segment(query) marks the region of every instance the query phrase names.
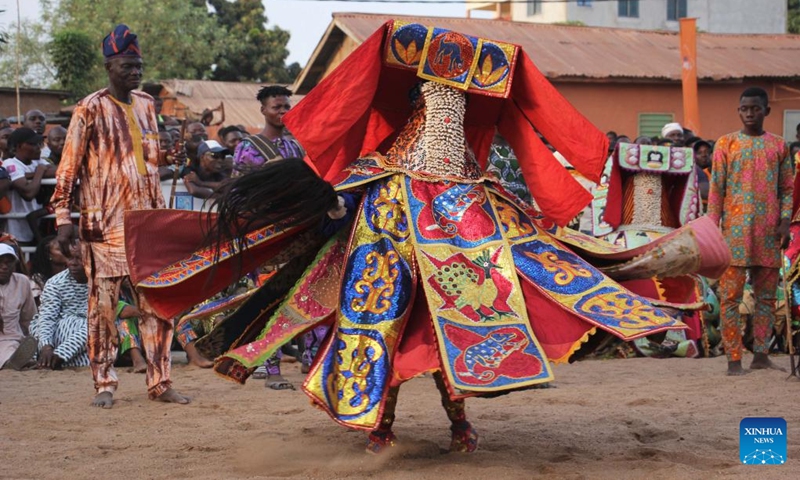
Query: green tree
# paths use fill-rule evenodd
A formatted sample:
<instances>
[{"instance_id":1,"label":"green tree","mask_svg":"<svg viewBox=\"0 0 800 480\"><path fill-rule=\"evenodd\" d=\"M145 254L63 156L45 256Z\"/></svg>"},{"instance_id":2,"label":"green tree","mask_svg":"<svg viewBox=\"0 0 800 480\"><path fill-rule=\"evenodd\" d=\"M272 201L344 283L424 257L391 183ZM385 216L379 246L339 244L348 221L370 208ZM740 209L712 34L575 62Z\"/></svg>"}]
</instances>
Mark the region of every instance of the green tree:
<instances>
[{"instance_id":1,"label":"green tree","mask_svg":"<svg viewBox=\"0 0 800 480\"><path fill-rule=\"evenodd\" d=\"M25 20L21 22L18 42L16 21L1 32L7 41L0 52L0 86L9 87L15 86L18 64L19 72L20 86L30 88L50 88L55 81L55 71L46 48L46 30L41 23ZM17 46L19 46L19 62L17 62Z\"/></svg>"},{"instance_id":2,"label":"green tree","mask_svg":"<svg viewBox=\"0 0 800 480\"><path fill-rule=\"evenodd\" d=\"M2 52L5 48L8 42L7 33L3 31L0 31L0 52ZM5 10L0 10L0 14L6 13L5 12Z\"/></svg>"},{"instance_id":3,"label":"green tree","mask_svg":"<svg viewBox=\"0 0 800 480\"><path fill-rule=\"evenodd\" d=\"M54 38L62 32L80 30L88 33L96 51L100 52L101 41L118 23L125 23L137 34L145 65L145 82L171 78L208 78L212 71L212 66L221 49L224 31L209 13L203 0L140 0L136 1L96 0L41 0L44 17ZM106 83L105 75L94 76L90 90L98 88Z\"/></svg>"},{"instance_id":4,"label":"green tree","mask_svg":"<svg viewBox=\"0 0 800 480\"><path fill-rule=\"evenodd\" d=\"M287 66L285 62L290 52L286 47L290 36L289 32L278 27L266 28L267 20L264 6L260 0L207 0L214 9L217 22L226 32L226 41L224 50L219 53L212 78L217 80L234 81L252 81L282 83L291 83L299 73L301 67L297 63Z\"/></svg>"},{"instance_id":5,"label":"green tree","mask_svg":"<svg viewBox=\"0 0 800 480\"><path fill-rule=\"evenodd\" d=\"M800 34L800 0L788 0L788 8L787 25L787 29L788 33L796 34Z\"/></svg>"},{"instance_id":6,"label":"green tree","mask_svg":"<svg viewBox=\"0 0 800 480\"><path fill-rule=\"evenodd\" d=\"M47 45L53 64L56 69L56 76L61 88L72 93L72 100L79 99L92 92L92 80L102 76L100 57L96 47L97 45L87 33L79 30L64 29L55 35L52 41Z\"/></svg>"}]
</instances>

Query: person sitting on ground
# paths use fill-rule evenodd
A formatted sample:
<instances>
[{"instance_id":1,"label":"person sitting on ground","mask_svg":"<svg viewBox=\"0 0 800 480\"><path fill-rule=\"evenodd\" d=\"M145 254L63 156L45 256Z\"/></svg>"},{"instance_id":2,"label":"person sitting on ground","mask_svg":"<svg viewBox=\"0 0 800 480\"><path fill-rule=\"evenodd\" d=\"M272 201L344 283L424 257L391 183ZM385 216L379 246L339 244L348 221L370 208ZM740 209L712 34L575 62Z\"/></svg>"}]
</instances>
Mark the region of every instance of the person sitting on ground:
<instances>
[{"instance_id":1,"label":"person sitting on ground","mask_svg":"<svg viewBox=\"0 0 800 480\"><path fill-rule=\"evenodd\" d=\"M28 334L30 323L37 311L28 279L24 274L16 273L19 258L15 249L10 244L0 243L0 369L9 368L16 370L20 370L30 364L37 350L37 340Z\"/></svg>"},{"instance_id":2,"label":"person sitting on ground","mask_svg":"<svg viewBox=\"0 0 800 480\"><path fill-rule=\"evenodd\" d=\"M12 183L12 190L9 194L12 214L29 214L43 207L36 199L41 187L42 178L55 178L56 168L41 158L41 148L43 137L30 128L23 127L15 130L10 136L8 142L9 147L14 154L14 158L7 159L3 163ZM29 244L35 240L35 236L27 220L23 219L9 219L8 224L8 232L14 236L19 242L24 242Z\"/></svg>"},{"instance_id":3,"label":"person sitting on ground","mask_svg":"<svg viewBox=\"0 0 800 480\"><path fill-rule=\"evenodd\" d=\"M67 269L67 258L62 252L58 244L55 235L44 237L38 244L30 262L31 270L30 274L31 286L34 297L38 307L40 301L40 296L47 281L57 274L62 272Z\"/></svg>"},{"instance_id":4,"label":"person sitting on ground","mask_svg":"<svg viewBox=\"0 0 800 480\"><path fill-rule=\"evenodd\" d=\"M55 275L47 281L41 295L40 311L31 323L31 332L38 340L39 353L38 358L38 367L55 370L64 367L89 367L89 358L87 352L88 327L87 323L88 301L88 282L79 247L73 246L67 269Z\"/></svg>"},{"instance_id":5,"label":"person sitting on ground","mask_svg":"<svg viewBox=\"0 0 800 480\"><path fill-rule=\"evenodd\" d=\"M187 356L187 360L191 364L201 368L210 368L214 365L213 361L203 356L196 348L195 341L200 337L199 333L205 333L209 332L213 328L214 318L211 318L196 322L202 324L206 323L209 325L204 325L198 333L199 327L193 322L182 319L178 321L175 327L175 338L184 350Z\"/></svg>"},{"instance_id":6,"label":"person sitting on ground","mask_svg":"<svg viewBox=\"0 0 800 480\"><path fill-rule=\"evenodd\" d=\"M228 149L224 147L214 140L207 140L200 144L197 149L198 161L193 162L187 167L183 179L188 192L195 197L205 199L214 197L223 185L227 177L223 174L225 157L231 153Z\"/></svg>"},{"instance_id":7,"label":"person sitting on ground","mask_svg":"<svg viewBox=\"0 0 800 480\"><path fill-rule=\"evenodd\" d=\"M132 365L132 373L146 373L147 367L147 363L142 352L142 341L138 324L138 319L142 313L133 305L129 304L127 300L130 296L121 291L121 298L118 303L116 312L117 316L115 321L119 337L119 352L115 366L121 366Z\"/></svg>"}]
</instances>

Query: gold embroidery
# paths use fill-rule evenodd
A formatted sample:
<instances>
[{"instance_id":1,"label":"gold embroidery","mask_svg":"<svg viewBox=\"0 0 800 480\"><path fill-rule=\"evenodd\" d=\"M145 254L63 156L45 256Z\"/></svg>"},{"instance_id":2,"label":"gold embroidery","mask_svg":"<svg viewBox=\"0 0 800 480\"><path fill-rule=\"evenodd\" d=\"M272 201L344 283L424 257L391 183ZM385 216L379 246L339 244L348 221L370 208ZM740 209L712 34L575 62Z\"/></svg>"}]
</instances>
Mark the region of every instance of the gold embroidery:
<instances>
[{"instance_id":1,"label":"gold embroidery","mask_svg":"<svg viewBox=\"0 0 800 480\"><path fill-rule=\"evenodd\" d=\"M555 274L553 279L555 283L561 286L567 285L573 281L576 277L587 278L592 278L592 273L588 269L582 268L573 264L568 261L560 259L555 252L545 252L541 253L525 252L525 255L540 263L546 271Z\"/></svg>"},{"instance_id":2,"label":"gold embroidery","mask_svg":"<svg viewBox=\"0 0 800 480\"><path fill-rule=\"evenodd\" d=\"M326 380L327 396L335 402L337 414L342 415L359 415L367 411L369 407L368 380L374 365L385 353L383 348L379 342L365 335L355 335L338 333L338 340L344 343L344 347L339 349L335 356L338 368L329 374Z\"/></svg>"},{"instance_id":3,"label":"gold embroidery","mask_svg":"<svg viewBox=\"0 0 800 480\"><path fill-rule=\"evenodd\" d=\"M364 269L361 280L356 283L354 288L357 293L362 295L366 294L366 298L356 298L351 301L351 308L356 312L369 312L375 314L385 313L391 306L391 302L395 289L394 283L399 275L399 270L396 266L400 258L396 251L390 251L383 255L377 252L371 252L366 255L365 261L369 267ZM382 282L381 286L376 286L376 282Z\"/></svg>"}]
</instances>

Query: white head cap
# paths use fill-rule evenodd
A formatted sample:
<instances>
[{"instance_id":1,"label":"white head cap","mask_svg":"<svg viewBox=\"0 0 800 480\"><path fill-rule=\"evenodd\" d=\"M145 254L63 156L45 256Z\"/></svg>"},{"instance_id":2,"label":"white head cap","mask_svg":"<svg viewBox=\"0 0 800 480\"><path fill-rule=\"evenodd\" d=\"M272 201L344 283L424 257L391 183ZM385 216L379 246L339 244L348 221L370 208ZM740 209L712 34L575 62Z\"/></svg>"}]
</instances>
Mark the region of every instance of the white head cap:
<instances>
[{"instance_id":1,"label":"white head cap","mask_svg":"<svg viewBox=\"0 0 800 480\"><path fill-rule=\"evenodd\" d=\"M662 128L661 135L662 138L666 138L666 136L670 133L677 131L681 133L683 133L683 129L679 123L668 123Z\"/></svg>"},{"instance_id":2,"label":"white head cap","mask_svg":"<svg viewBox=\"0 0 800 480\"><path fill-rule=\"evenodd\" d=\"M7 255L11 255L16 259L18 259L15 249L10 245L4 243L0 243L0 256Z\"/></svg>"}]
</instances>

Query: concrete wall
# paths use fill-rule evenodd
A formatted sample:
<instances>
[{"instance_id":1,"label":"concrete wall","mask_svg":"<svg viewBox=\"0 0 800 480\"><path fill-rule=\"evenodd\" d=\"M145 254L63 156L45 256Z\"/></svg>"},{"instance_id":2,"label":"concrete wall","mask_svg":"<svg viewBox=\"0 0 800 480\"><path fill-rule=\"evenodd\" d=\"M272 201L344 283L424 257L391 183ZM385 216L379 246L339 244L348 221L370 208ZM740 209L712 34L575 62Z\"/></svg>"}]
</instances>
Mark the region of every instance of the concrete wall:
<instances>
[{"instance_id":1,"label":"concrete wall","mask_svg":"<svg viewBox=\"0 0 800 480\"><path fill-rule=\"evenodd\" d=\"M714 33L772 33L781 34L786 33L787 11L787 0L727 0L723 2L706 0L709 26L708 31Z\"/></svg>"},{"instance_id":2,"label":"concrete wall","mask_svg":"<svg viewBox=\"0 0 800 480\"><path fill-rule=\"evenodd\" d=\"M567 15L568 3L564 2L551 2L543 1L541 9L542 13L532 16L528 16L527 11L528 6L527 3L512 3L511 11L513 21L522 21L536 23L558 23L568 21Z\"/></svg>"},{"instance_id":3,"label":"concrete wall","mask_svg":"<svg viewBox=\"0 0 800 480\"><path fill-rule=\"evenodd\" d=\"M512 20L539 23L552 23L570 21L579 21L589 26L678 31L678 21L667 21L667 0L639 0L639 18L618 17L618 1L593 1L590 6L580 6L575 2L544 4L541 15L527 16L527 5L523 3L512 4ZM713 33L764 33L779 34L786 33L787 7L787 0L687 0L687 16L698 18L698 28L703 31Z\"/></svg>"},{"instance_id":4,"label":"concrete wall","mask_svg":"<svg viewBox=\"0 0 800 480\"><path fill-rule=\"evenodd\" d=\"M638 113L673 113L675 121L682 122L683 118L682 100L680 84L655 83L647 84L596 83L565 81L553 81L556 88L583 114L602 131L611 130L634 137L638 135ZM760 86L770 93L772 110L765 123L765 129L779 135L784 135L784 111L789 110L800 110L800 95L778 88L779 84L800 90L800 82L748 82L724 84L700 84L699 91L702 137L714 139L741 128L737 110L739 95L748 86ZM788 130L793 131L797 120L789 120ZM786 139L794 142L794 137Z\"/></svg>"}]
</instances>

